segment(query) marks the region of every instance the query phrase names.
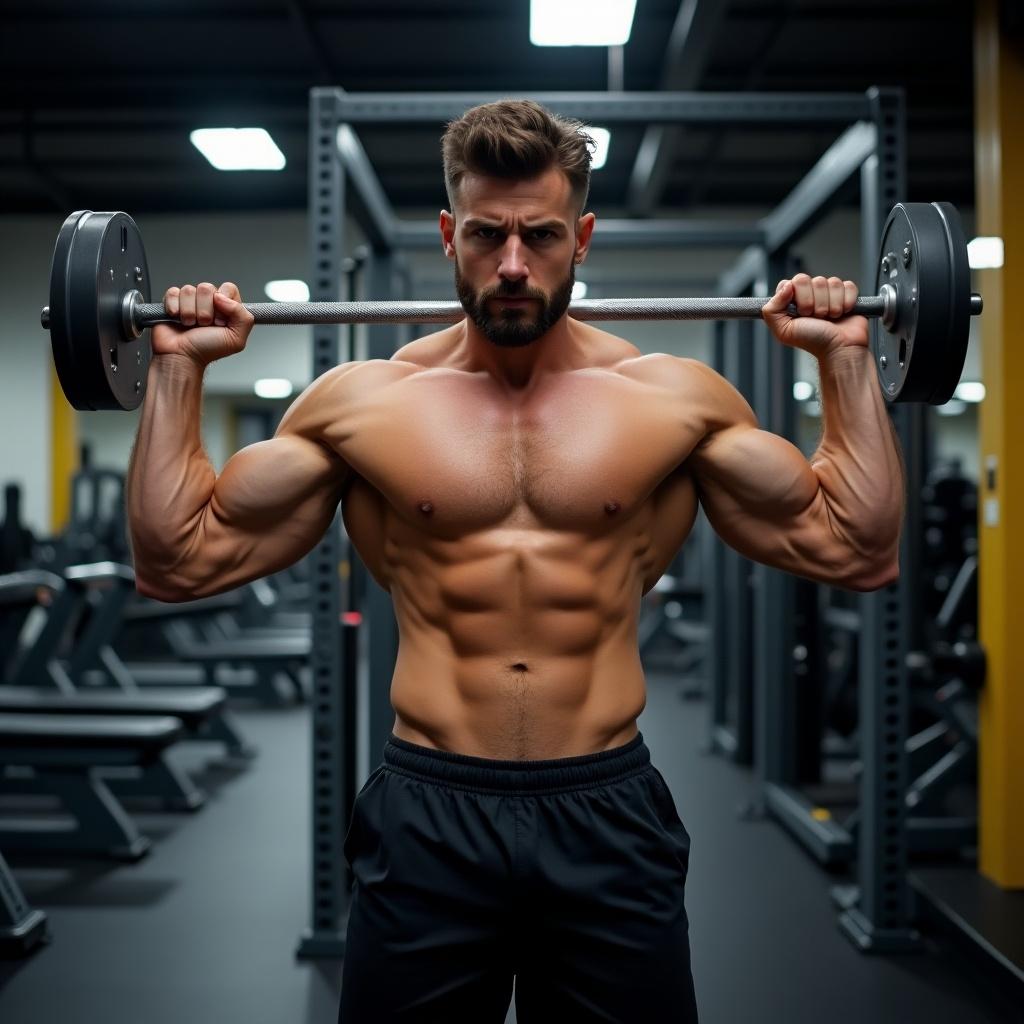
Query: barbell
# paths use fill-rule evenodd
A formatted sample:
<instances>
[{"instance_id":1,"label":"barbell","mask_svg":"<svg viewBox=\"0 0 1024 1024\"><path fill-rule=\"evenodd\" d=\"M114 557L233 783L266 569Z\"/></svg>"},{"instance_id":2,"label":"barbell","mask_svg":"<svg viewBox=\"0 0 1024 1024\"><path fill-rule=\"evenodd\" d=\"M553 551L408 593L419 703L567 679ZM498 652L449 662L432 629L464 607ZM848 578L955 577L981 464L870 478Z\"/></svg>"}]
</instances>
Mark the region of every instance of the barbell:
<instances>
[{"instance_id":1,"label":"barbell","mask_svg":"<svg viewBox=\"0 0 1024 1024\"><path fill-rule=\"evenodd\" d=\"M58 378L69 403L78 410L135 409L143 400L152 349L145 331L156 323L175 322L160 303L149 303L149 272L141 235L133 219L123 212L77 211L67 218L58 234L51 267L49 305L42 309L41 323L49 332ZM852 313L878 319L882 329L872 331L872 349L882 392L887 401L921 401L938 405L950 400L963 372L971 316L982 312L981 296L971 293L966 244L957 210L949 203L903 203L895 205L884 225L876 275L876 295L860 297ZM261 302L246 304L257 324L453 323L465 318L464 308L456 301L363 301L295 303ZM584 321L759 319L766 297L712 298L626 298L572 302L569 315Z\"/></svg>"}]
</instances>

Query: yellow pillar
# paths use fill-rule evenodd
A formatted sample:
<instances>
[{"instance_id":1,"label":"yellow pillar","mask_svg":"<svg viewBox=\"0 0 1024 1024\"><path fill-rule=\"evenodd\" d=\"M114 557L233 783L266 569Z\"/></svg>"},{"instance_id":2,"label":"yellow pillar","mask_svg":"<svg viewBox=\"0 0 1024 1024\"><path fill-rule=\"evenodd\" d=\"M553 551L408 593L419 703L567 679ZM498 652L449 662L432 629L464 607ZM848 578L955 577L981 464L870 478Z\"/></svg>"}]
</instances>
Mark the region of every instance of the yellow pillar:
<instances>
[{"instance_id":1,"label":"yellow pillar","mask_svg":"<svg viewBox=\"0 0 1024 1024\"><path fill-rule=\"evenodd\" d=\"M1024 593L1024 384L1024 319L1011 305L1020 299L1020 283L1024 275L1024 47L1000 34L997 0L977 0L975 30L975 137L977 234L1004 238L1004 268L979 271L976 282L986 305L981 321L982 367L986 396L980 411L980 563L979 616L980 638L988 657L988 671L979 706L979 871L1003 888L1024 888Z\"/></svg>"},{"instance_id":2,"label":"yellow pillar","mask_svg":"<svg viewBox=\"0 0 1024 1024\"><path fill-rule=\"evenodd\" d=\"M55 535L66 526L69 519L71 494L70 481L78 466L79 451L76 414L61 390L55 369L50 366L50 419L51 427L50 450L50 507L51 531Z\"/></svg>"}]
</instances>

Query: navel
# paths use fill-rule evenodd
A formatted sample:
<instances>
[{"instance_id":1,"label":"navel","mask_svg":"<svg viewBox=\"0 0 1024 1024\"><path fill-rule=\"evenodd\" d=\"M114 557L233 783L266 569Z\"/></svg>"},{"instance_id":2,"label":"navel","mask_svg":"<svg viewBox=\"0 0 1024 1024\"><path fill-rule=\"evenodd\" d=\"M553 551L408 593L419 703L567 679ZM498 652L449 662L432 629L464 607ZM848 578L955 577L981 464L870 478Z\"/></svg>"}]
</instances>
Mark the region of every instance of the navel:
<instances>
[{"instance_id":1,"label":"navel","mask_svg":"<svg viewBox=\"0 0 1024 1024\"><path fill-rule=\"evenodd\" d=\"M515 662L510 667L511 670L519 672L524 672L528 671L528 664L521 662Z\"/></svg>"}]
</instances>

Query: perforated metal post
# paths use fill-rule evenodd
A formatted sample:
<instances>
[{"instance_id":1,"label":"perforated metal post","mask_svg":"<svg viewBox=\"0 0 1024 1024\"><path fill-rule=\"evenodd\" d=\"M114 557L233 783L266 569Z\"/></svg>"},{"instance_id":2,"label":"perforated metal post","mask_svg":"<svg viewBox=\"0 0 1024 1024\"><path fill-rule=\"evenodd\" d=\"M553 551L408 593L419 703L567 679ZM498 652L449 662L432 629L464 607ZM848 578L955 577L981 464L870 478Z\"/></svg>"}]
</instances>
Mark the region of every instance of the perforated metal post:
<instances>
[{"instance_id":1,"label":"perforated metal post","mask_svg":"<svg viewBox=\"0 0 1024 1024\"><path fill-rule=\"evenodd\" d=\"M906 655L919 641L919 604L915 595L920 537L920 489L924 452L923 441L924 405L890 406L906 462L908 502L900 553L901 575L898 583L860 597L861 627L859 653L859 723L862 768L857 851L858 890L855 903L841 914L839 924L846 935L863 951L892 952L917 948L921 938L911 926L910 892L907 878L908 838L905 802L908 770L905 748L910 680ZM876 155L866 160L861 173L863 280L874 282L882 227L888 209L905 198L906 169L903 93L892 90L869 91L878 138Z\"/></svg>"},{"instance_id":2,"label":"perforated metal post","mask_svg":"<svg viewBox=\"0 0 1024 1024\"><path fill-rule=\"evenodd\" d=\"M365 628L365 661L368 727L368 764L370 771L382 761L384 744L394 725L395 713L389 696L398 647L398 631L391 596L367 574L364 596ZM395 271L392 254L378 248L370 254L364 278L365 298L377 300L389 300L394 297ZM374 325L368 328L368 359L390 359L398 346L399 328L395 325Z\"/></svg>"},{"instance_id":3,"label":"perforated metal post","mask_svg":"<svg viewBox=\"0 0 1024 1024\"><path fill-rule=\"evenodd\" d=\"M792 780L795 773L794 719L792 712L795 578L790 574L759 564L754 564L751 571L753 592L754 765L763 796L765 783ZM780 344L772 336L764 321L751 325L757 336L753 353L754 371L754 408L762 429L792 440L795 434L792 394L794 349ZM776 281L787 276L788 267L785 252L767 255L754 287L756 294L769 295Z\"/></svg>"},{"instance_id":4,"label":"perforated metal post","mask_svg":"<svg viewBox=\"0 0 1024 1024\"><path fill-rule=\"evenodd\" d=\"M721 578L724 595L726 661L723 676L725 687L725 719L716 728L714 737L715 747L740 764L751 764L753 756L753 672L751 562L730 547L723 551L723 574ZM724 376L753 404L754 370L752 336L755 325L752 321L741 321L730 327L724 354Z\"/></svg>"},{"instance_id":5,"label":"perforated metal post","mask_svg":"<svg viewBox=\"0 0 1024 1024\"><path fill-rule=\"evenodd\" d=\"M344 650L343 683L347 712L351 714L351 722L347 721L344 754L346 764L352 768L343 808L344 819L350 822L360 781L368 776L370 770L367 749L367 695L368 681L366 677L368 624L365 614L365 596L369 573L348 537L346 529L342 526L345 555L343 579L343 616L348 615L350 625L346 627L346 641ZM355 248L342 264L345 293L350 300L362 295L361 286L371 254L369 246L362 245ZM345 360L364 361L367 357L366 331L354 325L346 328L342 343ZM347 878L350 890L355 881L349 866Z\"/></svg>"},{"instance_id":6,"label":"perforated metal post","mask_svg":"<svg viewBox=\"0 0 1024 1024\"><path fill-rule=\"evenodd\" d=\"M705 618L709 632L709 649L706 665L709 699L708 732L707 740L709 749L725 753L723 747L727 742L725 735L718 732L725 727L728 706L726 671L728 652L726 593L723 584L727 554L727 549L710 525L700 538L704 548L703 564L707 570L704 575L705 596L704 600ZM717 373L725 375L727 346L729 332L736 329L721 320L713 323L712 364Z\"/></svg>"},{"instance_id":7,"label":"perforated metal post","mask_svg":"<svg viewBox=\"0 0 1024 1024\"><path fill-rule=\"evenodd\" d=\"M342 535L337 518L310 557L312 605L312 750L311 925L301 938L297 953L304 958L343 957L345 948L343 915L348 907L348 889L344 872L343 842L348 822L345 794L353 788L354 761L343 740L349 734L343 690L344 634L340 627L342 583L339 571L344 555ZM316 301L339 301L343 247L345 175L335 147L338 127L336 91L314 88L310 97L309 181L311 292ZM330 370L339 363L339 327L321 324L313 329L313 378Z\"/></svg>"}]
</instances>

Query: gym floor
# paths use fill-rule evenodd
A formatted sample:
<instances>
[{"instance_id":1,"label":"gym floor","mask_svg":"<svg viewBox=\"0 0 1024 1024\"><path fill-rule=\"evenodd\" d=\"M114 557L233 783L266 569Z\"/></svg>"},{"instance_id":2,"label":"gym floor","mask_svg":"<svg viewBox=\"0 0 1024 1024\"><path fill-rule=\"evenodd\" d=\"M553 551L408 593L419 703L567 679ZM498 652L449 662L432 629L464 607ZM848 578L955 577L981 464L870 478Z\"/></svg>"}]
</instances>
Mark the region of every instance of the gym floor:
<instances>
[{"instance_id":1,"label":"gym floor","mask_svg":"<svg viewBox=\"0 0 1024 1024\"><path fill-rule=\"evenodd\" d=\"M252 767L237 771L205 760L202 746L181 752L179 763L198 770L211 800L196 816L140 815L137 820L155 844L151 856L134 866L53 862L44 867L16 857L9 858L27 897L50 915L55 941L25 961L0 963L0 1019L6 1024L117 1024L245 1021L254 1024L331 1024L336 1018L341 964L299 963L292 954L307 919L309 772L307 752L308 710L238 712L241 723L262 752ZM744 1022L918 1024L953 1021L963 1024L1024 1022L1024 1011L993 1003L983 981L972 977L949 950L931 941L926 953L888 958L859 955L839 931L827 892L833 880L772 823L742 823L735 812L754 792L749 773L701 752L705 735L705 705L681 702L673 681L654 675L640 727L693 839L688 894L694 975L703 1024Z\"/></svg>"}]
</instances>

